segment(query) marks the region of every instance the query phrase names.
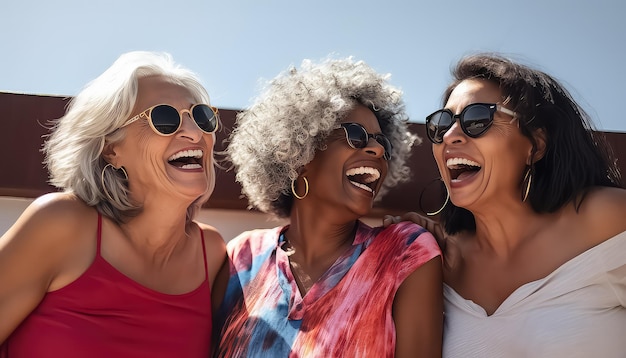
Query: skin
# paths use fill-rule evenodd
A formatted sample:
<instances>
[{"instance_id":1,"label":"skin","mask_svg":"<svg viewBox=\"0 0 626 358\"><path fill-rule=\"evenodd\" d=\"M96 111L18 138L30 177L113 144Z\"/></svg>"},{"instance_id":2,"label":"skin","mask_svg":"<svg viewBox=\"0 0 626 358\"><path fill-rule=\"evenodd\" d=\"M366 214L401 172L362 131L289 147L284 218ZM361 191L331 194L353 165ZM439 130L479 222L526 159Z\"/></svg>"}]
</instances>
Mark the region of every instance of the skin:
<instances>
[{"instance_id":1,"label":"skin","mask_svg":"<svg viewBox=\"0 0 626 358\"><path fill-rule=\"evenodd\" d=\"M305 198L295 200L290 219L290 227L284 234L295 252L289 257L292 270L295 274L301 294L305 295L312 286L352 244L357 219L368 214L373 205L375 194L353 185L345 174L348 169L364 166L378 169L381 175L374 189L378 191L387 172L387 163L383 158L384 148L372 137L365 148L357 149L351 148L347 142L343 130L338 130L329 137L326 150L317 152L313 160L304 167L298 180L297 192L301 195L305 192L303 177L309 181L309 191ZM396 327L396 357L441 357L443 313L441 258L437 257L420 267L405 279L396 294L393 306L393 316ZM364 126L368 133L382 133L374 112L359 104L342 122L355 122Z\"/></svg>"},{"instance_id":2,"label":"skin","mask_svg":"<svg viewBox=\"0 0 626 358\"><path fill-rule=\"evenodd\" d=\"M568 203L554 213L540 214L534 212L529 203L521 201L521 183L525 165L530 163L532 146L509 116L497 112L493 126L480 138L470 138L463 133L457 121L445 135L443 143L432 146L434 156L453 203L472 212L476 220L476 233L465 232L444 239L444 282L462 296L481 306L489 315L493 314L507 297L524 284L546 277L561 265L589 249L626 230L623 214L626 210L626 189L599 187L590 188L577 213L573 203ZM480 102L493 103L502 102L503 96L496 84L482 80L473 79L464 81L455 88L445 106L457 114L468 104ZM454 180L453 175L446 165L448 157L469 158L481 164L481 170L464 180ZM434 222L411 212L402 218L418 222L443 238L442 230ZM547 139L542 132L536 132L537 148L536 161L542 157ZM394 218L387 218L390 223Z\"/></svg>"},{"instance_id":3,"label":"skin","mask_svg":"<svg viewBox=\"0 0 626 358\"><path fill-rule=\"evenodd\" d=\"M143 204L143 212L120 225L103 216L101 253L103 258L118 270L141 285L166 294L183 294L194 290L206 279L198 226L203 229L210 284L214 282L217 273L225 258L224 240L214 228L200 223L186 223L186 209L194 200L213 189L215 178L211 164L214 135L201 132L190 117L185 113L181 129L170 137L160 136L153 132L145 120L140 120L125 127L128 136L121 143L106 146L103 153L105 160L117 167L124 166L129 175L129 186L132 200ZM0 317L0 342L4 341L38 304L47 293L65 287L83 274L94 260L96 251L97 211L73 195L68 193L46 194L35 200L8 231L0 239ZM131 117L155 104L166 103L180 110L190 108L193 102L189 91L160 77L148 77L140 80L137 101ZM204 152L203 169L185 171L168 164L167 158L182 149L199 149Z\"/></svg>"}]
</instances>

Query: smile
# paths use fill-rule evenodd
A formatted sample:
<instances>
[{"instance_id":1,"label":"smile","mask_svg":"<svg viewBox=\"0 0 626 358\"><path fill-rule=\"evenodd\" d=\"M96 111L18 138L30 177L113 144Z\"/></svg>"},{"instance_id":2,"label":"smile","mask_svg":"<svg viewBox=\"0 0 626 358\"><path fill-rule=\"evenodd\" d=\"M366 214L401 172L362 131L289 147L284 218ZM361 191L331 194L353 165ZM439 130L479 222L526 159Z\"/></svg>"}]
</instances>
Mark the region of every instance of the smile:
<instances>
[{"instance_id":1,"label":"smile","mask_svg":"<svg viewBox=\"0 0 626 358\"><path fill-rule=\"evenodd\" d=\"M446 161L446 165L450 172L450 176L452 180L461 180L465 177L469 176L476 173L482 168L479 163L465 158L451 158Z\"/></svg>"},{"instance_id":2,"label":"smile","mask_svg":"<svg viewBox=\"0 0 626 358\"><path fill-rule=\"evenodd\" d=\"M345 174L352 185L367 191L374 194L377 186L378 181L380 177L380 172L378 169L371 167L358 167L347 170Z\"/></svg>"},{"instance_id":3,"label":"smile","mask_svg":"<svg viewBox=\"0 0 626 358\"><path fill-rule=\"evenodd\" d=\"M174 154L168 158L168 163L178 168L183 169L201 169L202 165L203 151L199 149L194 150L185 150L178 152Z\"/></svg>"}]
</instances>

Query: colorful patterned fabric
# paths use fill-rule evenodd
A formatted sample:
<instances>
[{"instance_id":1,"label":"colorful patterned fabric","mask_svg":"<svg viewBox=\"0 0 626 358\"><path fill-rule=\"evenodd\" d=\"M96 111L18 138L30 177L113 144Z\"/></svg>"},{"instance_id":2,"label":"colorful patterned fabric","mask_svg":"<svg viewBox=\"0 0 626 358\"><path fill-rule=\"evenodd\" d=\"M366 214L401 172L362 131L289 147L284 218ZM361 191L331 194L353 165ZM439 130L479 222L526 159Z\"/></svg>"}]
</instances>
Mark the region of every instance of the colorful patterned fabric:
<instances>
[{"instance_id":1,"label":"colorful patterned fabric","mask_svg":"<svg viewBox=\"0 0 626 358\"><path fill-rule=\"evenodd\" d=\"M227 244L231 265L231 275L221 312L223 328L218 357L393 357L395 348L395 330L392 314L392 305L396 291L405 278L422 265L442 253L433 236L423 228L413 223L404 222L384 228L371 228L359 221L353 244L311 288L302 298L290 266L287 254L281 247L285 239L280 235L287 227L245 232ZM231 313L223 324L227 312Z\"/></svg>"}]
</instances>

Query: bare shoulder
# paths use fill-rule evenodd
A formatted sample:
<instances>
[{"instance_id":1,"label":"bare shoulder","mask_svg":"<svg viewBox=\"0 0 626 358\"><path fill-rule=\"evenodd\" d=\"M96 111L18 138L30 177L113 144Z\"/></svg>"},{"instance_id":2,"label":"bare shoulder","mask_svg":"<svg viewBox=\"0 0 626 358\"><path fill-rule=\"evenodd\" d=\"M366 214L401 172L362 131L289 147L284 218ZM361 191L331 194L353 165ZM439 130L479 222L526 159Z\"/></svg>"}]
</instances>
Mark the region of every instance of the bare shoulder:
<instances>
[{"instance_id":1,"label":"bare shoulder","mask_svg":"<svg viewBox=\"0 0 626 358\"><path fill-rule=\"evenodd\" d=\"M225 261L226 255L226 245L221 235L215 227L199 222L196 223L202 231L206 249L206 255L209 273L209 280L212 286L215 281L218 272Z\"/></svg>"},{"instance_id":2,"label":"bare shoulder","mask_svg":"<svg viewBox=\"0 0 626 358\"><path fill-rule=\"evenodd\" d=\"M196 223L202 231L204 236L205 244L209 247L225 247L225 243L221 235L216 228L210 225L200 222L196 222Z\"/></svg>"},{"instance_id":3,"label":"bare shoulder","mask_svg":"<svg viewBox=\"0 0 626 358\"><path fill-rule=\"evenodd\" d=\"M90 260L87 254L88 250L93 251L96 240L85 240L85 234L95 238L95 232L97 211L73 195L64 193L52 193L38 198L31 203L14 224L0 239L0 272L10 267L12 272L11 277L16 282L22 282L24 287L38 287L28 292L43 292L60 287L68 281L68 272L79 271L83 267L87 265L86 261Z\"/></svg>"},{"instance_id":4,"label":"bare shoulder","mask_svg":"<svg viewBox=\"0 0 626 358\"><path fill-rule=\"evenodd\" d=\"M44 244L48 237L58 244L58 241L53 238L62 238L70 240L74 237L78 237L77 232L83 227L93 227L95 220L92 222L86 219L93 218L97 215L95 209L86 205L83 201L71 194L65 193L51 193L42 196L34 200L25 210L14 224L3 237L24 236L24 239L36 237L39 244Z\"/></svg>"},{"instance_id":5,"label":"bare shoulder","mask_svg":"<svg viewBox=\"0 0 626 358\"><path fill-rule=\"evenodd\" d=\"M606 187L599 187L590 190L584 198L578 212L578 214L582 220L583 225L599 234L599 242L610 238L622 232L626 231L626 189Z\"/></svg>"}]
</instances>

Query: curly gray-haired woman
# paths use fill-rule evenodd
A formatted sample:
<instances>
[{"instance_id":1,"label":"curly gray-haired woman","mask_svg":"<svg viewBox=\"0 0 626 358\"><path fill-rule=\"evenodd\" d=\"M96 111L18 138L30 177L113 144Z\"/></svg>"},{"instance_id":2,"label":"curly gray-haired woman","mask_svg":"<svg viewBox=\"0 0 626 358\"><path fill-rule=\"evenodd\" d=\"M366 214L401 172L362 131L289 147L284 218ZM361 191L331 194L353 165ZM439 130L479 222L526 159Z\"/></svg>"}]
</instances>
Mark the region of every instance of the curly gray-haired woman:
<instances>
[{"instance_id":1,"label":"curly gray-haired woman","mask_svg":"<svg viewBox=\"0 0 626 358\"><path fill-rule=\"evenodd\" d=\"M431 234L413 223L402 223L385 228L371 228L358 220L369 213L375 200L391 187L409 177L406 160L417 137L407 131L407 117L401 91L388 83L388 75L379 74L365 63L349 59L326 59L318 63L305 60L299 69L292 68L272 80L266 90L250 108L239 114L227 151L236 171L236 177L253 207L281 218L289 218L289 225L244 233L227 244L230 263L215 286L218 297L225 291L218 324L222 327L218 356L309 356L428 357L441 355L442 315L442 287L440 250Z\"/></svg>"},{"instance_id":2,"label":"curly gray-haired woman","mask_svg":"<svg viewBox=\"0 0 626 358\"><path fill-rule=\"evenodd\" d=\"M44 145L51 183L63 191L45 195L35 200L0 240L0 355L39 357L77 356L102 357L142 356L161 357L186 356L207 356L210 350L211 318L210 292L212 283L225 258L225 244L215 228L192 221L194 214L212 193L215 181L213 158L214 131L218 128L218 111L209 105L209 96L194 73L176 64L168 54L145 52L130 52L119 57L110 68L86 86L71 102L66 114L55 122L52 133Z\"/></svg>"}]
</instances>

